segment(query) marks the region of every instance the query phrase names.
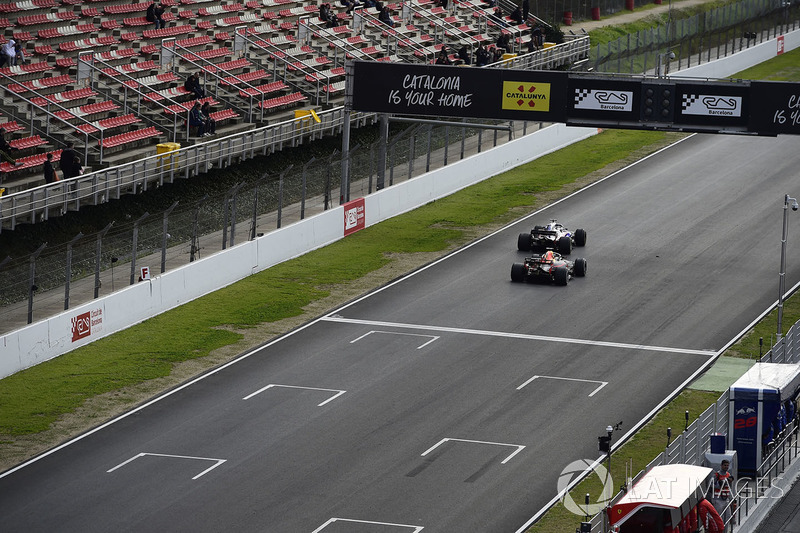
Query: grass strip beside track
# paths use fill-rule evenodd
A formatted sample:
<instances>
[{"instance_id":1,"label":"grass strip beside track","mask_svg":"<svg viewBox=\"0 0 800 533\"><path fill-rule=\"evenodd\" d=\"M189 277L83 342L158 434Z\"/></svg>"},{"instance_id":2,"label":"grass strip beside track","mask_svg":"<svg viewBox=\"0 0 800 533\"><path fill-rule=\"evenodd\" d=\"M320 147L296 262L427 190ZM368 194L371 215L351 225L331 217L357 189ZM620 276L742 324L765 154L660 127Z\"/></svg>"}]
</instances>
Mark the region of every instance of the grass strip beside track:
<instances>
[{"instance_id":1,"label":"grass strip beside track","mask_svg":"<svg viewBox=\"0 0 800 533\"><path fill-rule=\"evenodd\" d=\"M672 7L671 12L665 11L651 14L628 23L603 26L599 28L589 31L590 45L595 46L608 43L631 34L635 34L640 31L667 25L671 16L672 22L690 18L699 13L708 12L728 4L734 4L741 0L710 0L712 1L691 5L682 5L679 1ZM658 8L659 4L652 3L636 7L635 12L644 12ZM613 22L614 18L631 12L624 10L613 14L604 15L604 19Z\"/></svg>"}]
</instances>

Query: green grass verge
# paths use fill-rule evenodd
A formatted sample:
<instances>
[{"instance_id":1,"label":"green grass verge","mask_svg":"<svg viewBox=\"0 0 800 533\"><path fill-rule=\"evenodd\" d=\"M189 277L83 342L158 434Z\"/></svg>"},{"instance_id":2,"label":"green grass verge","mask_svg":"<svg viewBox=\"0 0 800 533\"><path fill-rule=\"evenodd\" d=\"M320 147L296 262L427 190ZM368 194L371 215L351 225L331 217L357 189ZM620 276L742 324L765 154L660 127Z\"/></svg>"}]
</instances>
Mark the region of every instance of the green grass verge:
<instances>
[{"instance_id":1,"label":"green grass verge","mask_svg":"<svg viewBox=\"0 0 800 533\"><path fill-rule=\"evenodd\" d=\"M667 24L669 19L669 12L655 13L641 19L628 23L610 26L604 26L589 32L591 47L618 40L618 38ZM673 5L672 14L673 21L689 18L699 13L706 12L728 4L739 2L741 0L716 0L682 8L679 2ZM649 4L645 6L637 7L635 11L640 12L651 10L659 6L655 4ZM627 10L607 16L607 20L613 21L614 17L629 13Z\"/></svg>"}]
</instances>

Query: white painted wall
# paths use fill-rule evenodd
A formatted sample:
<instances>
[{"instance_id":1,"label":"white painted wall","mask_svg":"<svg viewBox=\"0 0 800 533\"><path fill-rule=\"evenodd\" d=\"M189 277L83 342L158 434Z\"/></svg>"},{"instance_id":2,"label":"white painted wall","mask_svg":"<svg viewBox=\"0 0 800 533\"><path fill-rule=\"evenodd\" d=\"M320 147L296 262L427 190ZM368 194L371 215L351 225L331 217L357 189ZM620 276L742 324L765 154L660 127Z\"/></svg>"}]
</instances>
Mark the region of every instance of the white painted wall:
<instances>
[{"instance_id":1,"label":"white painted wall","mask_svg":"<svg viewBox=\"0 0 800 533\"><path fill-rule=\"evenodd\" d=\"M0 378L55 357L233 283L252 274L342 238L344 225L343 207L337 207L328 211L178 268L57 315L6 334L0 337ZM595 128L575 128L557 124L421 176L375 193L365 199L367 227L425 204L597 133ZM776 40L771 40L730 57L681 71L678 76L714 78L724 77L774 57L777 51ZM95 314L90 334L73 341L73 320L87 312ZM800 30L784 36L785 51L800 47Z\"/></svg>"},{"instance_id":2,"label":"white painted wall","mask_svg":"<svg viewBox=\"0 0 800 533\"><path fill-rule=\"evenodd\" d=\"M681 70L682 71L673 74L677 77L726 78L736 73L773 58L777 56L777 39L773 39L754 46L733 55L708 63ZM800 46L800 30L796 30L783 36L785 52L793 50Z\"/></svg>"}]
</instances>

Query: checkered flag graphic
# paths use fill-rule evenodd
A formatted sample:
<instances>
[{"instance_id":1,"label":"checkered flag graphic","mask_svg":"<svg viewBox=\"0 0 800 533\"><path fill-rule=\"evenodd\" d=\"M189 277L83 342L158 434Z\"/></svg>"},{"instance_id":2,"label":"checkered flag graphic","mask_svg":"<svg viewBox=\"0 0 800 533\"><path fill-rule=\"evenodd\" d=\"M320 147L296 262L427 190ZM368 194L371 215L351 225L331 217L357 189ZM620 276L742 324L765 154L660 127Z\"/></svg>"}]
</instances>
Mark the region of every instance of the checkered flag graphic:
<instances>
[{"instance_id":1,"label":"checkered flag graphic","mask_svg":"<svg viewBox=\"0 0 800 533\"><path fill-rule=\"evenodd\" d=\"M583 89L576 88L575 91L575 105L579 104L589 95L591 91L590 89L582 88Z\"/></svg>"},{"instance_id":2,"label":"checkered flag graphic","mask_svg":"<svg viewBox=\"0 0 800 533\"><path fill-rule=\"evenodd\" d=\"M687 109L697 100L698 96L693 94L683 94L682 99L682 110L686 110Z\"/></svg>"}]
</instances>

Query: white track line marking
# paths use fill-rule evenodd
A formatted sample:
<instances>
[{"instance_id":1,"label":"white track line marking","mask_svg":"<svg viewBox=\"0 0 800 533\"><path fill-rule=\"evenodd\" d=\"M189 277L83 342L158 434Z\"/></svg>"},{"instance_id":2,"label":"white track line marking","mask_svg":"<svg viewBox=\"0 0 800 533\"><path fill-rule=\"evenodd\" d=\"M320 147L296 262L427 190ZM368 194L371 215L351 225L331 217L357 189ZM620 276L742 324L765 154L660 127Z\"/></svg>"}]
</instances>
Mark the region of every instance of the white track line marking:
<instances>
[{"instance_id":1,"label":"white track line marking","mask_svg":"<svg viewBox=\"0 0 800 533\"><path fill-rule=\"evenodd\" d=\"M320 318L323 321L409 329L488 336L544 341L628 349L687 354L693 355L710 356L716 355L717 351L705 350L699 350L643 345L579 339L575 339L547 336L458 328L442 326L434 326L377 321L345 318L337 315L332 315Z\"/></svg>"},{"instance_id":2,"label":"white track line marking","mask_svg":"<svg viewBox=\"0 0 800 533\"><path fill-rule=\"evenodd\" d=\"M376 525L389 526L407 528L413 528L413 533L418 533L425 527L419 526L381 522L349 519L343 518L331 518L322 525L313 531L312 533L319 533L326 527L334 522L341 521L355 523L373 524Z\"/></svg>"},{"instance_id":3,"label":"white track line marking","mask_svg":"<svg viewBox=\"0 0 800 533\"><path fill-rule=\"evenodd\" d=\"M375 333L379 333L397 335L417 336L422 337L430 337L431 339L423 344L417 347L416 349L420 349L440 338L440 336L429 335L399 332L385 331L376 330L372 330L368 332L349 342L352 344L366 337L371 334Z\"/></svg>"},{"instance_id":4,"label":"white track line marking","mask_svg":"<svg viewBox=\"0 0 800 533\"><path fill-rule=\"evenodd\" d=\"M512 444L502 443L483 441L463 439L453 438L445 438L421 454L423 457L441 445L449 441L454 441L472 443L493 445L511 447L515 447L518 449L513 452L505 459L501 463L502 465L506 463L527 446Z\"/></svg>"},{"instance_id":5,"label":"white track line marking","mask_svg":"<svg viewBox=\"0 0 800 533\"><path fill-rule=\"evenodd\" d=\"M609 383L604 381L583 379L552 376L535 375L516 388L520 390L537 378L541 378L572 381L595 383L599 383L601 385L595 389L588 397L592 397L604 387Z\"/></svg>"},{"instance_id":6,"label":"white track line marking","mask_svg":"<svg viewBox=\"0 0 800 533\"><path fill-rule=\"evenodd\" d=\"M217 463L193 477L192 479L195 480L227 461L223 459L219 459L188 456L167 454L151 453L142 452L138 454L114 467L106 472L110 473L141 457L147 456L166 457L170 458L187 459L210 461Z\"/></svg>"},{"instance_id":7,"label":"white track line marking","mask_svg":"<svg viewBox=\"0 0 800 533\"><path fill-rule=\"evenodd\" d=\"M292 388L297 389L314 390L330 392L335 392L337 393L317 406L325 405L346 392L345 390L328 389L324 388L311 387L288 385L274 384L270 384L244 397L243 400L247 400L254 396L255 396L268 389L275 387Z\"/></svg>"}]
</instances>

